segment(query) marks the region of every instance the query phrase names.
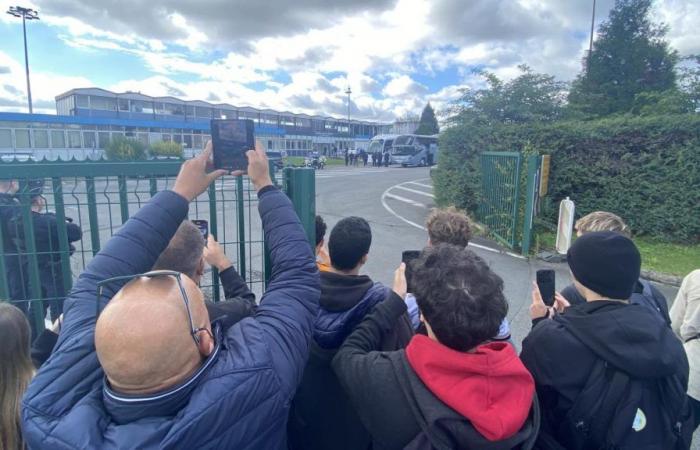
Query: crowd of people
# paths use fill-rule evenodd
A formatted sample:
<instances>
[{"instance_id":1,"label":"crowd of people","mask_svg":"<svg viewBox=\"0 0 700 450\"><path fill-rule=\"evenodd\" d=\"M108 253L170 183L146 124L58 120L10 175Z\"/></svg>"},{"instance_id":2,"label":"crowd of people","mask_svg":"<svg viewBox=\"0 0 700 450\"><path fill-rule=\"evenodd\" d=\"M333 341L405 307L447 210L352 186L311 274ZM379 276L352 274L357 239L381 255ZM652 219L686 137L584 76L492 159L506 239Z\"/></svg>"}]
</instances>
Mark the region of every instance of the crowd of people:
<instances>
[{"instance_id":1,"label":"crowd of people","mask_svg":"<svg viewBox=\"0 0 700 450\"><path fill-rule=\"evenodd\" d=\"M363 167L370 165L373 167L389 167L391 157L389 152L384 152L378 151L370 153L363 149L354 149L356 150L345 149L344 154L345 166L351 166L358 167L361 163Z\"/></svg>"},{"instance_id":2,"label":"crowd of people","mask_svg":"<svg viewBox=\"0 0 700 450\"><path fill-rule=\"evenodd\" d=\"M473 230L468 216L453 208L432 211L426 223L426 245L417 258L396 268L391 287L375 281L362 270L371 255L372 228L364 217L343 217L329 232L322 217L316 217L316 242L310 244L289 199L272 184L263 148L248 151L248 174L259 198L258 206L271 263L271 278L259 302L211 235L205 244L197 227L187 220L189 203L225 172L208 170L211 149L184 163L172 189L160 192L118 230L78 278L52 328L34 340L25 314L7 301L0 306L0 448L118 448L383 449L539 449L687 448L700 416L700 270L687 276L669 313L666 298L640 275L641 257L623 220L613 214L599 211L576 222L577 238L566 256L574 283L555 295L554 305L546 305L535 282L529 311L533 325L518 354L511 338L503 279L468 246ZM208 265L219 270L226 300L209 302L198 285Z\"/></svg>"}]
</instances>

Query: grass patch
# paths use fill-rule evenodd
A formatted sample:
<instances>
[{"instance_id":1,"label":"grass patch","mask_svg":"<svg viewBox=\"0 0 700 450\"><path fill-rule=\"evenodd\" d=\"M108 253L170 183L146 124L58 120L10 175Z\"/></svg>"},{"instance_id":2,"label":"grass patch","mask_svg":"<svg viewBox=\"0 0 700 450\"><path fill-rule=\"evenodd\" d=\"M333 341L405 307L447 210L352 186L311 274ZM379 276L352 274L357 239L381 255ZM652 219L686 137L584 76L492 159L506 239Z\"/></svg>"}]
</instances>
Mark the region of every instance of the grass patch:
<instances>
[{"instance_id":1,"label":"grass patch","mask_svg":"<svg viewBox=\"0 0 700 450\"><path fill-rule=\"evenodd\" d=\"M633 239L638 248L642 257L642 269L683 277L692 271L700 268L700 245L686 245L669 243L646 237L638 237ZM554 249L556 238L556 234L552 232L539 232L534 236L535 242L534 248L538 251Z\"/></svg>"},{"instance_id":2,"label":"grass patch","mask_svg":"<svg viewBox=\"0 0 700 450\"><path fill-rule=\"evenodd\" d=\"M285 158L285 165L299 167L304 165L305 158L300 156L290 156ZM340 166L344 165L344 158L330 158L326 157L326 166Z\"/></svg>"}]
</instances>

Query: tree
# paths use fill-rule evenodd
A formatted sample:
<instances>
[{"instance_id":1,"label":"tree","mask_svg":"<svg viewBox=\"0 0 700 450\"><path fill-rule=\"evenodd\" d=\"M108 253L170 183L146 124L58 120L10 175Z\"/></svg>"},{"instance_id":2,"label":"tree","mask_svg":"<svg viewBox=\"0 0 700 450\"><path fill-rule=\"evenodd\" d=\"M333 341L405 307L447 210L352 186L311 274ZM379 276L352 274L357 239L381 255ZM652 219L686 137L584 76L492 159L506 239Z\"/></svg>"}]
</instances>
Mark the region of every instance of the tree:
<instances>
[{"instance_id":1,"label":"tree","mask_svg":"<svg viewBox=\"0 0 700 450\"><path fill-rule=\"evenodd\" d=\"M433 135L439 133L439 127L434 110L433 109L429 102L424 108L421 115L419 125L414 134L425 135Z\"/></svg>"},{"instance_id":2,"label":"tree","mask_svg":"<svg viewBox=\"0 0 700 450\"><path fill-rule=\"evenodd\" d=\"M453 104L450 112L453 120L460 122L467 120L482 122L486 125L496 123L514 123L547 122L559 119L562 115L565 98L566 84L555 80L553 76L533 72L527 65L518 66L522 74L512 80L505 83L492 73L481 70L474 71L485 78L487 87L479 90L463 89L461 98Z\"/></svg>"},{"instance_id":3,"label":"tree","mask_svg":"<svg viewBox=\"0 0 700 450\"><path fill-rule=\"evenodd\" d=\"M637 95L643 92L660 92L673 90L676 86L675 66L678 60L677 52L671 49L664 39L667 32L667 26L651 23L649 16L652 0L616 0L608 20L601 24L591 53L584 60L584 69L574 82L569 97L571 109L580 111L590 116L603 116L616 113L625 113L630 111Z\"/></svg>"}]
</instances>

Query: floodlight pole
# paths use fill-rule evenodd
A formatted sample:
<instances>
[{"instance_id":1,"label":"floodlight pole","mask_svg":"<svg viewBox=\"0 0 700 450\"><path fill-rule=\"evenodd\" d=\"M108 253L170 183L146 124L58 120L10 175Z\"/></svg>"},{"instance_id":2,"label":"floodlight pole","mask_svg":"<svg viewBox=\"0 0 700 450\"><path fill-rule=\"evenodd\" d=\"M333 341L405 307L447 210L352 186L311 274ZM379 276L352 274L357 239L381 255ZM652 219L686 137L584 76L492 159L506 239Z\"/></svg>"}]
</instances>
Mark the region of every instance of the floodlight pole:
<instances>
[{"instance_id":1,"label":"floodlight pole","mask_svg":"<svg viewBox=\"0 0 700 450\"><path fill-rule=\"evenodd\" d=\"M350 136L351 125L350 122L350 100L352 92L350 87L348 86L347 91L346 89L345 94L347 94L348 98L347 104L347 108L348 128L348 136Z\"/></svg>"},{"instance_id":2,"label":"floodlight pole","mask_svg":"<svg viewBox=\"0 0 700 450\"><path fill-rule=\"evenodd\" d=\"M29 113L33 114L32 98L31 94L30 77L29 73L28 54L26 27L26 20L39 20L38 12L29 8L20 7L19 5L8 9L7 13L15 17L22 17L25 61L25 67L27 90Z\"/></svg>"},{"instance_id":3,"label":"floodlight pole","mask_svg":"<svg viewBox=\"0 0 700 450\"><path fill-rule=\"evenodd\" d=\"M592 49L594 32L595 18L596 0L593 0L593 7L592 14L591 27L590 36L589 47L589 51L587 61L587 68L589 71L590 67L590 61L592 53Z\"/></svg>"}]
</instances>

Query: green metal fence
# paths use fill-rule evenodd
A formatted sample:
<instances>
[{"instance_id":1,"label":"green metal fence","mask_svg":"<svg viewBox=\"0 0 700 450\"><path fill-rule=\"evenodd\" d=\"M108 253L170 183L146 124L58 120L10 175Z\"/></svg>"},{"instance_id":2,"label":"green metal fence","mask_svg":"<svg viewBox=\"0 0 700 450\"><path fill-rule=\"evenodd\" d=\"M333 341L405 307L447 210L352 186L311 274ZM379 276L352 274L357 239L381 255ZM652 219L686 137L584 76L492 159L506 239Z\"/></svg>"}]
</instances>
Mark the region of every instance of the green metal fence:
<instances>
[{"instance_id":1,"label":"green metal fence","mask_svg":"<svg viewBox=\"0 0 700 450\"><path fill-rule=\"evenodd\" d=\"M522 254L528 254L530 247L532 226L534 217L534 204L536 192L536 181L539 168L539 157L535 155L528 156L523 167L523 155L518 152L483 152L480 156L480 162L482 174L482 198L477 214L480 221L487 226L491 236L509 248L520 250Z\"/></svg>"},{"instance_id":2,"label":"green metal fence","mask_svg":"<svg viewBox=\"0 0 700 450\"><path fill-rule=\"evenodd\" d=\"M520 178L521 154L517 152L482 152L480 159L482 174L482 201L478 210L479 220L488 227L492 235L502 243L511 248L515 248L517 244L517 223L520 189Z\"/></svg>"},{"instance_id":3,"label":"green metal fence","mask_svg":"<svg viewBox=\"0 0 700 450\"><path fill-rule=\"evenodd\" d=\"M30 309L33 322L37 330L43 329L46 317L44 302L58 301L61 297L49 298L40 278L40 262L50 256L52 260L53 279L63 283L66 292L70 290L73 282L106 241L143 205L158 192L172 187L182 161L166 161L112 162L105 161L9 162L0 163L0 180L17 180L20 188L15 197L20 201L20 217L13 230L3 228L1 222L0 259L0 300L10 299L5 257L19 257L25 269L20 271L22 284L26 289L20 299L13 301L25 310ZM191 204L188 218L208 220L211 234L222 244L226 253L258 298L264 289L269 270L260 219L257 210L257 195L247 177L223 177L211 185L209 189ZM314 174L312 169L287 169L285 180L291 195L299 191L292 199L307 231L312 231L315 211L313 199ZM46 210L55 213L58 235L49 238L51 251L38 251L36 242L43 242L35 234L32 207L33 189L38 179L46 182L42 197L46 204ZM201 282L206 295L215 302L224 298L216 269L212 269ZM71 245L67 237L67 217L82 228L82 238ZM6 249L2 241L16 244L18 250ZM0 213L11 206L0 204ZM275 175L274 165L270 172Z\"/></svg>"}]
</instances>

